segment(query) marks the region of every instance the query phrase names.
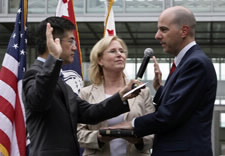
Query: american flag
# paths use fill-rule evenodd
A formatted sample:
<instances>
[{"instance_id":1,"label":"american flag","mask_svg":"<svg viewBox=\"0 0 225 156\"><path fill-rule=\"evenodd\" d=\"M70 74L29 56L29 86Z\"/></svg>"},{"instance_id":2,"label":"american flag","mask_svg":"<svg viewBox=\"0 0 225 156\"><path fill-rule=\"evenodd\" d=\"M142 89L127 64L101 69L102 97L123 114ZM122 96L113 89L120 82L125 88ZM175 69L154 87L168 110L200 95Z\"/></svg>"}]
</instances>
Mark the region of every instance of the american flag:
<instances>
[{"instance_id":1,"label":"american flag","mask_svg":"<svg viewBox=\"0 0 225 156\"><path fill-rule=\"evenodd\" d=\"M3 60L2 67L0 70L0 155L7 156L26 156L26 132L25 117L24 106L22 100L22 81L26 67L26 49L27 39L26 30L27 8L27 0L20 0L20 6L17 13L16 18L15 26L8 45L7 51L5 55Z\"/></svg>"},{"instance_id":2,"label":"american flag","mask_svg":"<svg viewBox=\"0 0 225 156\"><path fill-rule=\"evenodd\" d=\"M76 41L77 51L75 52L74 61L72 64L65 65L63 68L63 71L62 71L65 82L71 87L76 94L79 94L80 88L84 87L83 86L83 82L82 65L82 54L80 46L79 34L76 19L74 8L74 1L72 0L58 0L58 4L56 10L56 16L62 17L67 19L71 21L76 26L76 30L74 32L75 39Z\"/></svg>"}]
</instances>

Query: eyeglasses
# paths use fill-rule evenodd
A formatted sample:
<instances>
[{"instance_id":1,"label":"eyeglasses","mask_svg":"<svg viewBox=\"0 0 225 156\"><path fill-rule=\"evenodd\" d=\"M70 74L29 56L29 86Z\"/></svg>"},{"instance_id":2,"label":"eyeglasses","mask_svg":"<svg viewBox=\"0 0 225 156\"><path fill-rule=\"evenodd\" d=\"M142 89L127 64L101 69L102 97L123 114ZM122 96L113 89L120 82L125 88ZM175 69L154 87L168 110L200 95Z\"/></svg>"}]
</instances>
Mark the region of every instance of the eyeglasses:
<instances>
[{"instance_id":1,"label":"eyeglasses","mask_svg":"<svg viewBox=\"0 0 225 156\"><path fill-rule=\"evenodd\" d=\"M66 39L61 39L61 41L66 41L67 42L72 46L76 46L76 42L75 39L65 40Z\"/></svg>"},{"instance_id":2,"label":"eyeglasses","mask_svg":"<svg viewBox=\"0 0 225 156\"><path fill-rule=\"evenodd\" d=\"M115 49L112 49L106 52L110 53L115 54L118 52L122 53L121 54L125 53L126 55L127 51L123 49L117 49L119 50Z\"/></svg>"}]
</instances>

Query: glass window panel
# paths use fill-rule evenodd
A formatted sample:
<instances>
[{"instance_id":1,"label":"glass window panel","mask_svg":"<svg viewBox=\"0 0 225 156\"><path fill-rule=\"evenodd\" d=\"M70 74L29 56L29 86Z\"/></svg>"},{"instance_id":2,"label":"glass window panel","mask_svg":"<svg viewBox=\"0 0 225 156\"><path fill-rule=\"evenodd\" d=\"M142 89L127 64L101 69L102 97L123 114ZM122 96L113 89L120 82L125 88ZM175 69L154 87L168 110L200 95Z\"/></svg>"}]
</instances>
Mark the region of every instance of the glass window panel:
<instances>
[{"instance_id":1,"label":"glass window panel","mask_svg":"<svg viewBox=\"0 0 225 156\"><path fill-rule=\"evenodd\" d=\"M126 12L130 13L141 12L161 12L163 9L163 0L125 0L125 8Z\"/></svg>"},{"instance_id":2,"label":"glass window panel","mask_svg":"<svg viewBox=\"0 0 225 156\"><path fill-rule=\"evenodd\" d=\"M87 13L105 13L106 7L105 0L87 0ZM123 0L115 0L113 7L114 14L123 12Z\"/></svg>"},{"instance_id":3,"label":"glass window panel","mask_svg":"<svg viewBox=\"0 0 225 156\"><path fill-rule=\"evenodd\" d=\"M114 14L118 13L122 13L123 11L124 5L123 0L115 0L113 7L114 13ZM106 0L104 0L104 1L105 1Z\"/></svg>"},{"instance_id":4,"label":"glass window panel","mask_svg":"<svg viewBox=\"0 0 225 156\"><path fill-rule=\"evenodd\" d=\"M216 105L220 105L220 100L216 99L214 103Z\"/></svg>"},{"instance_id":5,"label":"glass window panel","mask_svg":"<svg viewBox=\"0 0 225 156\"><path fill-rule=\"evenodd\" d=\"M84 70L82 71L84 71L83 74L84 81L90 81L89 75L89 71L88 73L89 70L88 70L90 65L90 63L88 62L83 62L82 65Z\"/></svg>"},{"instance_id":6,"label":"glass window panel","mask_svg":"<svg viewBox=\"0 0 225 156\"><path fill-rule=\"evenodd\" d=\"M82 38L93 38L94 37L92 33L82 33Z\"/></svg>"},{"instance_id":7,"label":"glass window panel","mask_svg":"<svg viewBox=\"0 0 225 156\"><path fill-rule=\"evenodd\" d=\"M155 75L154 72L154 63L149 63L145 72L145 76L144 74L145 78L145 80L150 81L148 80L153 80Z\"/></svg>"},{"instance_id":8,"label":"glass window panel","mask_svg":"<svg viewBox=\"0 0 225 156\"><path fill-rule=\"evenodd\" d=\"M87 24L82 22L78 22L78 27L80 32L87 32L88 34L88 29L89 31Z\"/></svg>"},{"instance_id":9,"label":"glass window panel","mask_svg":"<svg viewBox=\"0 0 225 156\"><path fill-rule=\"evenodd\" d=\"M36 14L45 13L45 1L41 1L41 2L38 0L29 0L28 5L28 13L32 13ZM19 2L21 1L17 0L9 0L9 13L16 13L19 7ZM58 2L56 1L47 1L50 2ZM56 9L56 8L57 7L53 8Z\"/></svg>"},{"instance_id":10,"label":"glass window panel","mask_svg":"<svg viewBox=\"0 0 225 156\"><path fill-rule=\"evenodd\" d=\"M203 32L201 33L210 32L211 31L211 27L212 23L210 22L198 22L197 20L196 31L199 32Z\"/></svg>"},{"instance_id":11,"label":"glass window panel","mask_svg":"<svg viewBox=\"0 0 225 156\"><path fill-rule=\"evenodd\" d=\"M224 12L225 10L225 0L214 0L213 3L213 11L216 12Z\"/></svg>"},{"instance_id":12,"label":"glass window panel","mask_svg":"<svg viewBox=\"0 0 225 156\"><path fill-rule=\"evenodd\" d=\"M87 13L104 13L105 11L105 1L101 0L87 0Z\"/></svg>"},{"instance_id":13,"label":"glass window panel","mask_svg":"<svg viewBox=\"0 0 225 156\"><path fill-rule=\"evenodd\" d=\"M117 22L119 23L116 23L116 27L117 31L122 32L128 32L127 28L125 24L121 22ZM130 23L127 23L128 26L131 27ZM133 26L133 25L132 24L132 26Z\"/></svg>"},{"instance_id":14,"label":"glass window panel","mask_svg":"<svg viewBox=\"0 0 225 156\"><path fill-rule=\"evenodd\" d=\"M127 38L126 40L126 44L129 45L133 45L134 43L132 39L129 39L130 37L130 35L128 39ZM126 38L124 37L129 35L118 35L122 38L124 39ZM129 57L132 57L132 55L133 54L129 52ZM133 56L133 57L137 57L135 56ZM117 34L119 34L118 32Z\"/></svg>"},{"instance_id":15,"label":"glass window panel","mask_svg":"<svg viewBox=\"0 0 225 156\"><path fill-rule=\"evenodd\" d=\"M145 72L143 76L144 79L142 80L153 80L155 75L154 72L154 63L149 63ZM166 80L169 74L170 68L169 63L159 63L159 66L162 73L162 80ZM138 63L137 68L138 70L139 68L141 64L142 63Z\"/></svg>"},{"instance_id":16,"label":"glass window panel","mask_svg":"<svg viewBox=\"0 0 225 156\"><path fill-rule=\"evenodd\" d=\"M51 1L53 0L47 0L47 6L48 4L47 8L47 12L50 13L56 14L54 13L56 13L56 9L58 4L58 1L57 0ZM84 8L83 2L84 4L84 0L75 0L74 3L74 9L76 14L78 13L82 13L84 9L83 6Z\"/></svg>"},{"instance_id":17,"label":"glass window panel","mask_svg":"<svg viewBox=\"0 0 225 156\"><path fill-rule=\"evenodd\" d=\"M3 11L3 0L0 0L0 13L4 12Z\"/></svg>"},{"instance_id":18,"label":"glass window panel","mask_svg":"<svg viewBox=\"0 0 225 156\"><path fill-rule=\"evenodd\" d=\"M220 113L220 126L221 128L225 128L225 113Z\"/></svg>"},{"instance_id":19,"label":"glass window panel","mask_svg":"<svg viewBox=\"0 0 225 156\"><path fill-rule=\"evenodd\" d=\"M75 12L76 14L83 13L84 13L84 2L86 1L82 0L75 0L74 2L74 6Z\"/></svg>"},{"instance_id":20,"label":"glass window panel","mask_svg":"<svg viewBox=\"0 0 225 156\"><path fill-rule=\"evenodd\" d=\"M225 105L225 100L221 100L221 105Z\"/></svg>"},{"instance_id":21,"label":"glass window panel","mask_svg":"<svg viewBox=\"0 0 225 156\"><path fill-rule=\"evenodd\" d=\"M145 80L153 80L155 75L154 72L154 63L149 63L145 72L142 79ZM166 80L169 74L169 70L170 68L168 63L159 63L159 66L162 73L162 80ZM137 65L137 69L139 69L139 68L141 64L142 63L138 63Z\"/></svg>"},{"instance_id":22,"label":"glass window panel","mask_svg":"<svg viewBox=\"0 0 225 156\"><path fill-rule=\"evenodd\" d=\"M209 32L197 32L196 34L196 38L199 39L204 40L202 39L207 39L211 37L211 33Z\"/></svg>"},{"instance_id":23,"label":"glass window panel","mask_svg":"<svg viewBox=\"0 0 225 156\"><path fill-rule=\"evenodd\" d=\"M225 33L217 32L219 33L212 33L213 38L216 39L224 39Z\"/></svg>"},{"instance_id":24,"label":"glass window panel","mask_svg":"<svg viewBox=\"0 0 225 156\"><path fill-rule=\"evenodd\" d=\"M225 37L225 31L224 33L225 25L223 22L216 22L214 23L213 24L213 29L214 33L212 33L213 37L213 42L217 44L219 43L224 44L225 40L224 35Z\"/></svg>"},{"instance_id":25,"label":"glass window panel","mask_svg":"<svg viewBox=\"0 0 225 156\"><path fill-rule=\"evenodd\" d=\"M28 8L28 13L38 14L42 14L45 13L46 8L45 3L45 1L35 0L29 0L28 6L29 10Z\"/></svg>"},{"instance_id":26,"label":"glass window panel","mask_svg":"<svg viewBox=\"0 0 225 156\"><path fill-rule=\"evenodd\" d=\"M216 47L218 46L213 46L215 47L211 48L211 52L213 55L213 57L219 57L224 58L224 55L225 47L220 46ZM217 43L215 41L214 39L214 43ZM224 45L224 41L222 44Z\"/></svg>"},{"instance_id":27,"label":"glass window panel","mask_svg":"<svg viewBox=\"0 0 225 156\"><path fill-rule=\"evenodd\" d=\"M134 79L136 74L135 69L135 63L126 63L126 66L124 71L128 79Z\"/></svg>"},{"instance_id":28,"label":"glass window panel","mask_svg":"<svg viewBox=\"0 0 225 156\"><path fill-rule=\"evenodd\" d=\"M10 13L16 13L19 7L19 2L21 1L17 0L9 0L8 2L9 10L8 8L9 12Z\"/></svg>"},{"instance_id":29,"label":"glass window panel","mask_svg":"<svg viewBox=\"0 0 225 156\"><path fill-rule=\"evenodd\" d=\"M214 22L212 23L213 27L213 31L217 31L224 32L225 27L225 23L223 22ZM224 11L225 11L225 10L224 9Z\"/></svg>"},{"instance_id":30,"label":"glass window panel","mask_svg":"<svg viewBox=\"0 0 225 156\"><path fill-rule=\"evenodd\" d=\"M194 12L210 12L211 8L211 0L174 0L174 4L175 6L178 5L186 7L190 9Z\"/></svg>"},{"instance_id":31,"label":"glass window panel","mask_svg":"<svg viewBox=\"0 0 225 156\"><path fill-rule=\"evenodd\" d=\"M220 39L215 39L212 41L216 44L223 44L224 45L225 40L223 39L224 40Z\"/></svg>"},{"instance_id":32,"label":"glass window panel","mask_svg":"<svg viewBox=\"0 0 225 156\"><path fill-rule=\"evenodd\" d=\"M221 142L221 152L219 156L225 156L225 142Z\"/></svg>"},{"instance_id":33,"label":"glass window panel","mask_svg":"<svg viewBox=\"0 0 225 156\"><path fill-rule=\"evenodd\" d=\"M56 9L57 7L58 1L54 0L56 1L48 0L47 3L47 12L50 13L56 14Z\"/></svg>"},{"instance_id":34,"label":"glass window panel","mask_svg":"<svg viewBox=\"0 0 225 156\"><path fill-rule=\"evenodd\" d=\"M211 43L210 40L206 39L196 39L197 43L201 45L205 44L209 45Z\"/></svg>"},{"instance_id":35,"label":"glass window panel","mask_svg":"<svg viewBox=\"0 0 225 156\"><path fill-rule=\"evenodd\" d=\"M215 63L213 64L216 72L217 78L219 80L220 80L220 76L219 63Z\"/></svg>"},{"instance_id":36,"label":"glass window panel","mask_svg":"<svg viewBox=\"0 0 225 156\"><path fill-rule=\"evenodd\" d=\"M224 71L225 67L225 63L221 63L221 80L225 80L225 69Z\"/></svg>"},{"instance_id":37,"label":"glass window panel","mask_svg":"<svg viewBox=\"0 0 225 156\"><path fill-rule=\"evenodd\" d=\"M0 48L0 67L1 69L3 59L7 50L7 49L4 48Z\"/></svg>"},{"instance_id":38,"label":"glass window panel","mask_svg":"<svg viewBox=\"0 0 225 156\"><path fill-rule=\"evenodd\" d=\"M170 68L169 63L159 63L159 66L162 73L162 80L166 80L169 74L169 72Z\"/></svg>"},{"instance_id":39,"label":"glass window panel","mask_svg":"<svg viewBox=\"0 0 225 156\"><path fill-rule=\"evenodd\" d=\"M28 57L27 62L27 66L30 67L33 63L37 57L38 54L37 53L36 49L32 47L29 47L28 45L27 50L27 59Z\"/></svg>"}]
</instances>

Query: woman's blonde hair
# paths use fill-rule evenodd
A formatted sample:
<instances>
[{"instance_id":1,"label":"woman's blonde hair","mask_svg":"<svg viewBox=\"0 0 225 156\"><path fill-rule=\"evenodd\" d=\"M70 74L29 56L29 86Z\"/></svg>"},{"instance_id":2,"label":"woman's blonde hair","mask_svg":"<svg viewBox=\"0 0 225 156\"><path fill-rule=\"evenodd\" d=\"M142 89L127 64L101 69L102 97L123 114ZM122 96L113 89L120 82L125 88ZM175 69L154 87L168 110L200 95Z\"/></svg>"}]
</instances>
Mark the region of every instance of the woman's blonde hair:
<instances>
[{"instance_id":1,"label":"woman's blonde hair","mask_svg":"<svg viewBox=\"0 0 225 156\"><path fill-rule=\"evenodd\" d=\"M102 83L104 79L103 76L103 72L102 67L98 64L102 56L104 51L108 48L112 41L115 40L119 42L125 51L128 51L126 43L120 38L117 36L108 36L104 37L95 44L91 51L90 56L90 65L89 69L90 77L91 82L95 84L100 84Z\"/></svg>"}]
</instances>

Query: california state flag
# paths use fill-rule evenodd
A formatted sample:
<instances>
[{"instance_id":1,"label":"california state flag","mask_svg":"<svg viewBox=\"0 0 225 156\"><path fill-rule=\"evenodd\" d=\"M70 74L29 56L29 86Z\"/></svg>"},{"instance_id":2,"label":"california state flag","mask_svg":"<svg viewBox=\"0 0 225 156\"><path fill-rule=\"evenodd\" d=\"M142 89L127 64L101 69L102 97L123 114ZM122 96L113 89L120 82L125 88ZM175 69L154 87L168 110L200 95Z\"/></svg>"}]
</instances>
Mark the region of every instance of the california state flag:
<instances>
[{"instance_id":1,"label":"california state flag","mask_svg":"<svg viewBox=\"0 0 225 156\"><path fill-rule=\"evenodd\" d=\"M104 28L104 36L111 36L116 35L115 23L114 16L113 8L114 0L107 0L105 1L106 5L106 11L105 15Z\"/></svg>"}]
</instances>

